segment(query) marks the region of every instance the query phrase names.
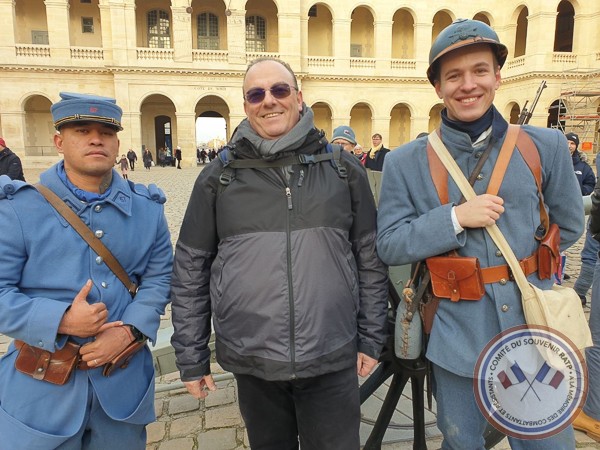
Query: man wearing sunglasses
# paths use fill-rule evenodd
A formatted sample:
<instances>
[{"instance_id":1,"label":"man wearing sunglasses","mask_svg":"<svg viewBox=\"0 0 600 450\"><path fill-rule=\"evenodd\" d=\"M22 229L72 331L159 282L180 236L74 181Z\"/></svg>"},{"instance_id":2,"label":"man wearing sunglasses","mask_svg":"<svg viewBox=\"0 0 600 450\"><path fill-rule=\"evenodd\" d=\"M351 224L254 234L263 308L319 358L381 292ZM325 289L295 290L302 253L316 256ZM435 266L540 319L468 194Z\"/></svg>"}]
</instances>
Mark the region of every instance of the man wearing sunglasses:
<instances>
[{"instance_id":1,"label":"man wearing sunglasses","mask_svg":"<svg viewBox=\"0 0 600 450\"><path fill-rule=\"evenodd\" d=\"M172 339L182 380L191 394L200 399L216 388L210 373L210 351L208 347L212 319L216 336L217 360L223 368L235 374L238 386L238 399L252 448L267 450L297 449L308 450L359 450L360 411L357 375L367 376L377 362L383 343L387 301L387 272L376 253L376 211L365 170L349 152L337 152L337 160L313 161L328 154L326 138L314 126L312 110L306 106L291 67L277 59L260 59L249 64L243 84L244 109L247 116L237 128L226 150L239 162L253 164L301 156L314 163L286 163L277 167L237 168L234 175L225 181L222 156L201 171L191 196L176 247L172 289L174 335Z\"/></svg>"}]
</instances>

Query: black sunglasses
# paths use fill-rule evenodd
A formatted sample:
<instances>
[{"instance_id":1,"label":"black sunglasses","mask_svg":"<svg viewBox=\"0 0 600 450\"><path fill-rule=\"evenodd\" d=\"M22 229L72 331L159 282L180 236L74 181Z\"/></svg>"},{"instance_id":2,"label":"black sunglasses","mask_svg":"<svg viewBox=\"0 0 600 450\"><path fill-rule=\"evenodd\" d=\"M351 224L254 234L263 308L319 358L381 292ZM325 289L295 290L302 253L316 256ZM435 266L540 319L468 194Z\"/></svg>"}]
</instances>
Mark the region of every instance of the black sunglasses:
<instances>
[{"instance_id":1,"label":"black sunglasses","mask_svg":"<svg viewBox=\"0 0 600 450\"><path fill-rule=\"evenodd\" d=\"M253 104L259 103L263 101L265 97L267 90L268 90L274 98L280 99L287 98L291 93L291 89L297 89L297 88L286 83L279 83L272 86L266 90L262 88L253 88L248 90L245 95L245 100Z\"/></svg>"}]
</instances>

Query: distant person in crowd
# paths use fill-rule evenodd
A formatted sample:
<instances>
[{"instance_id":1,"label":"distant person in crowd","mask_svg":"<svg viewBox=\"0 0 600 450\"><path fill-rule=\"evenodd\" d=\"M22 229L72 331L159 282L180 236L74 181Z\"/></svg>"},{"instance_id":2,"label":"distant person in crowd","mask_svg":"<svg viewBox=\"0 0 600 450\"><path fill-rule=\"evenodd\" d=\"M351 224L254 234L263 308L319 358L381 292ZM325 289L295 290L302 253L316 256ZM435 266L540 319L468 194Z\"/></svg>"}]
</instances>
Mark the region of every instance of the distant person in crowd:
<instances>
[{"instance_id":1,"label":"distant person in crowd","mask_svg":"<svg viewBox=\"0 0 600 450\"><path fill-rule=\"evenodd\" d=\"M129 162L129 163L130 168L133 172L135 168L135 163L137 160L137 155L135 151L132 151L134 150L130 148L127 154L127 158Z\"/></svg>"},{"instance_id":2,"label":"distant person in crowd","mask_svg":"<svg viewBox=\"0 0 600 450\"><path fill-rule=\"evenodd\" d=\"M175 152L175 158L177 162L177 169L181 169L181 165L180 165L182 157L181 147L179 146L177 146Z\"/></svg>"},{"instance_id":3,"label":"distant person in crowd","mask_svg":"<svg viewBox=\"0 0 600 450\"><path fill-rule=\"evenodd\" d=\"M146 148L143 153L142 159L143 159L144 166L146 170L150 170L151 166L152 166L153 160L152 154L148 148Z\"/></svg>"},{"instance_id":4,"label":"distant person in crowd","mask_svg":"<svg viewBox=\"0 0 600 450\"><path fill-rule=\"evenodd\" d=\"M165 167L166 161L166 152L164 148L162 147L159 148L158 157L158 162L161 167Z\"/></svg>"},{"instance_id":5,"label":"distant person in crowd","mask_svg":"<svg viewBox=\"0 0 600 450\"><path fill-rule=\"evenodd\" d=\"M365 167L372 170L379 171L383 171L384 160L387 154L390 150L384 147L382 141L382 137L380 133L375 133L372 137L372 146L370 150L369 150L365 159Z\"/></svg>"},{"instance_id":6,"label":"distant person in crowd","mask_svg":"<svg viewBox=\"0 0 600 450\"><path fill-rule=\"evenodd\" d=\"M128 161L127 156L123 154L121 158L116 163L120 166L121 174L124 179L128 179Z\"/></svg>"},{"instance_id":7,"label":"distant person in crowd","mask_svg":"<svg viewBox=\"0 0 600 450\"><path fill-rule=\"evenodd\" d=\"M22 165L20 158L6 146L5 140L2 138L0 138L0 175L6 175L10 178L14 180L18 180L25 181Z\"/></svg>"},{"instance_id":8,"label":"distant person in crowd","mask_svg":"<svg viewBox=\"0 0 600 450\"><path fill-rule=\"evenodd\" d=\"M334 131L331 139L331 143L341 145L346 152L352 153L357 143L355 138L355 134L352 128L348 126L338 126Z\"/></svg>"},{"instance_id":9,"label":"distant person in crowd","mask_svg":"<svg viewBox=\"0 0 600 450\"><path fill-rule=\"evenodd\" d=\"M594 174L593 170L588 163L582 160L582 154L578 149L580 141L579 136L575 133L570 132L570 133L565 134L569 147L573 164L574 171L578 181L582 195L588 195L593 192L596 181L596 177Z\"/></svg>"},{"instance_id":10,"label":"distant person in crowd","mask_svg":"<svg viewBox=\"0 0 600 450\"><path fill-rule=\"evenodd\" d=\"M357 143L353 151L354 154L359 160L364 167L365 164L365 160L367 156L367 153L366 153L361 145Z\"/></svg>"},{"instance_id":11,"label":"distant person in crowd","mask_svg":"<svg viewBox=\"0 0 600 450\"><path fill-rule=\"evenodd\" d=\"M200 159L202 164L205 164L208 156L207 152L203 147L202 150L200 152Z\"/></svg>"}]
</instances>

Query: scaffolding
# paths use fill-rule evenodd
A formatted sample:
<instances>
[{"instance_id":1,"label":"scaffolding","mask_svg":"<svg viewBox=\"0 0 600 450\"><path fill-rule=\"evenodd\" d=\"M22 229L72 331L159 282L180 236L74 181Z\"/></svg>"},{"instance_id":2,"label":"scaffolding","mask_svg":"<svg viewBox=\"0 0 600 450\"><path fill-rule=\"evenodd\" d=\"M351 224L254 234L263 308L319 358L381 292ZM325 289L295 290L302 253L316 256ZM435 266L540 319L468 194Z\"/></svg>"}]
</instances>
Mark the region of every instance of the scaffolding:
<instances>
[{"instance_id":1,"label":"scaffolding","mask_svg":"<svg viewBox=\"0 0 600 450\"><path fill-rule=\"evenodd\" d=\"M563 72L565 78L561 88L561 93L558 119L558 126L564 132L573 132L578 134L580 142L579 150L589 154L595 154L599 152L600 124L600 70L589 71L575 70Z\"/></svg>"}]
</instances>

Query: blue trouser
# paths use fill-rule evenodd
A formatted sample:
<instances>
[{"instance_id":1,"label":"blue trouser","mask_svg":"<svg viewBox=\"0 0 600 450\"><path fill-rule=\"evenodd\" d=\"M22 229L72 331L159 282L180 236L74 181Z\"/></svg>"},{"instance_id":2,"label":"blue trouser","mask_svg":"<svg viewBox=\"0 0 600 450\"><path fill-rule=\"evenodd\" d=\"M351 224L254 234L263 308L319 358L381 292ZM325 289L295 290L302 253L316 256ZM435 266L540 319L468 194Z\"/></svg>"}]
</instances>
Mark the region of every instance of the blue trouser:
<instances>
[{"instance_id":1,"label":"blue trouser","mask_svg":"<svg viewBox=\"0 0 600 450\"><path fill-rule=\"evenodd\" d=\"M146 446L146 430L145 425L132 424L113 420L104 412L92 387L90 386L88 398L87 411L81 428L77 433L55 449L58 450L105 450L110 449L145 450Z\"/></svg>"},{"instance_id":2,"label":"blue trouser","mask_svg":"<svg viewBox=\"0 0 600 450\"><path fill-rule=\"evenodd\" d=\"M434 392L437 404L437 424L444 437L441 450L485 450L485 442L483 435L487 422L477 406L473 389L473 379L454 374L434 364L433 369L435 384ZM510 437L508 439L512 450L575 450L575 441L573 429L569 426L561 432L551 437L540 440L523 440Z\"/></svg>"},{"instance_id":3,"label":"blue trouser","mask_svg":"<svg viewBox=\"0 0 600 450\"><path fill-rule=\"evenodd\" d=\"M587 415L597 420L600 420L600 264L596 264L592 289L592 302L589 323L592 334L593 346L586 349L586 360L588 368L588 394L586 402L583 409Z\"/></svg>"},{"instance_id":4,"label":"blue trouser","mask_svg":"<svg viewBox=\"0 0 600 450\"><path fill-rule=\"evenodd\" d=\"M248 375L235 374L238 387L239 407L245 423L251 448L255 450L298 450L299 446L304 450L358 450L360 446L359 438L360 416L360 401L356 366L341 371L309 378L286 381L268 381Z\"/></svg>"},{"instance_id":5,"label":"blue trouser","mask_svg":"<svg viewBox=\"0 0 600 450\"><path fill-rule=\"evenodd\" d=\"M598 253L600 250L600 243L592 237L589 228L589 219L586 229L586 234L584 246L581 253L581 268L580 273L574 285L575 291L581 296L586 296L587 293L592 284L596 263L598 259Z\"/></svg>"}]
</instances>

